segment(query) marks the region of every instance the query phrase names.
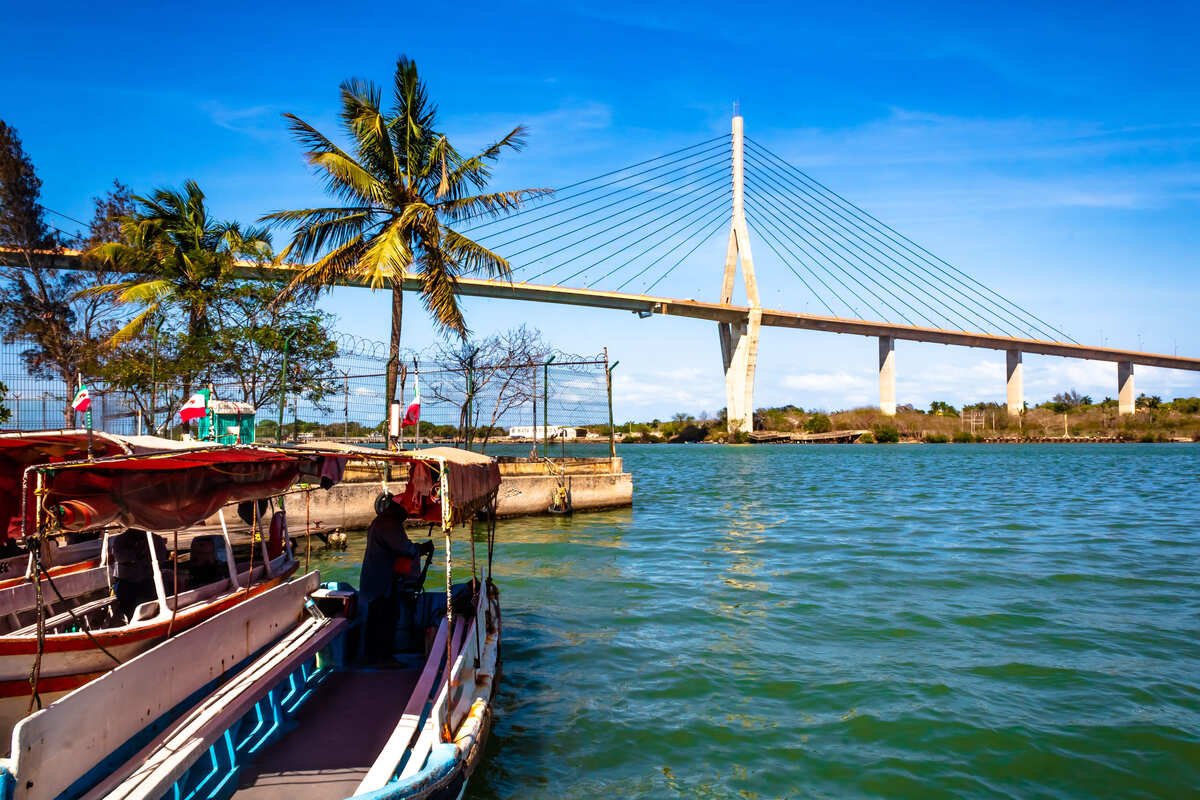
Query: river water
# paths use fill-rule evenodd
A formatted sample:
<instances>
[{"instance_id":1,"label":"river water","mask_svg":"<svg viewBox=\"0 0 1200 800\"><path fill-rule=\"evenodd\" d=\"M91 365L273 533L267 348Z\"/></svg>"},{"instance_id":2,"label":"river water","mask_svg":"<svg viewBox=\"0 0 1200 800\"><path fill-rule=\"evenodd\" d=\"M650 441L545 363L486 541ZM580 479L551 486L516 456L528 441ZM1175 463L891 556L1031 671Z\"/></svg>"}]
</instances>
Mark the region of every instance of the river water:
<instances>
[{"instance_id":1,"label":"river water","mask_svg":"<svg viewBox=\"0 0 1200 800\"><path fill-rule=\"evenodd\" d=\"M630 446L620 452L636 480L633 510L507 521L499 527L495 568L504 606L504 672L489 755L468 792L468 798L729 798L1196 797L1200 782L1200 445L685 446ZM325 559L335 578L351 576L353 553Z\"/></svg>"}]
</instances>

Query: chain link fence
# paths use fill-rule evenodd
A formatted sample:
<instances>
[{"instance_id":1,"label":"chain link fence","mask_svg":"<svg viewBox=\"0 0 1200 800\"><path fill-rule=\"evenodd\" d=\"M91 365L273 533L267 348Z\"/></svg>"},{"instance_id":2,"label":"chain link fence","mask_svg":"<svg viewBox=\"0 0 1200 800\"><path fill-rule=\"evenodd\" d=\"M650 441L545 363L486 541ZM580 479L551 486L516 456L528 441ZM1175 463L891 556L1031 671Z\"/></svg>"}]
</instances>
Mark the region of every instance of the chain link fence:
<instances>
[{"instance_id":1,"label":"chain link fence","mask_svg":"<svg viewBox=\"0 0 1200 800\"><path fill-rule=\"evenodd\" d=\"M560 353L513 363L479 363L468 357L448 361L410 352L403 355L398 371L397 399L401 418L419 394L419 425L403 425L400 439L403 445L448 444L503 455L596 455L609 444L611 401L607 354L583 357ZM256 407L257 440L275 441L282 422L283 440L330 439L383 446L389 433L386 388L388 360L386 344L341 335L336 338L337 354L319 385L294 392L285 380L279 393ZM11 416L0 427L9 430L35 430L82 426L83 420L66 411L75 389L64 380L30 374L21 353L32 345L19 342L0 345L0 379L8 388L4 404ZM159 382L136 393L89 382L94 428L121 435L152 433L179 438L183 433L177 412L185 399L181 386ZM248 388L237 382L202 383L216 399L242 401Z\"/></svg>"}]
</instances>

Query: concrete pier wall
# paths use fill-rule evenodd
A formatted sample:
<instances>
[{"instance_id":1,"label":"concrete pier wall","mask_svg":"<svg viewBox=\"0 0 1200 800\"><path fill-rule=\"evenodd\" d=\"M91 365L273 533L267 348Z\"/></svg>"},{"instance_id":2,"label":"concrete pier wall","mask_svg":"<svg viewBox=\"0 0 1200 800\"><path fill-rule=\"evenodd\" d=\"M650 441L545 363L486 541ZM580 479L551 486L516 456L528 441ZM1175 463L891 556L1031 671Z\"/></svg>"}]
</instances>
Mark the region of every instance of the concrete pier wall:
<instances>
[{"instance_id":1,"label":"concrete pier wall","mask_svg":"<svg viewBox=\"0 0 1200 800\"><path fill-rule=\"evenodd\" d=\"M577 512L631 506L633 501L632 475L623 471L622 460L618 458L611 461L607 459L556 459L553 466L544 462L500 461L501 479L498 500L498 512L501 518L545 513L551 504L558 485L557 470L561 469L570 490L573 507ZM288 499L289 528L295 536L304 535L306 512L314 529L323 530L339 527L352 530L366 528L375 517L374 503L382 488L380 480L341 483L328 490L312 491L306 507L304 496L294 496ZM393 493L402 490L403 479L388 484Z\"/></svg>"}]
</instances>

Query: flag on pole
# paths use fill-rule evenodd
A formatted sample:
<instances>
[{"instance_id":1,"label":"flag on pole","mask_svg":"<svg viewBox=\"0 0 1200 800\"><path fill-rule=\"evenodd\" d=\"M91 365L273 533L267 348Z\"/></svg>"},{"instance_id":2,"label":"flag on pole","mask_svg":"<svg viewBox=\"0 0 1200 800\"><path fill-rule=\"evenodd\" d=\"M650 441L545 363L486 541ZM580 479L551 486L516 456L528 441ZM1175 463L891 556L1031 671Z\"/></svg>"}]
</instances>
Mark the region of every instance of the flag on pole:
<instances>
[{"instance_id":1,"label":"flag on pole","mask_svg":"<svg viewBox=\"0 0 1200 800\"><path fill-rule=\"evenodd\" d=\"M420 409L421 401L419 385L419 375L415 376L413 401L407 408L407 409L401 425L418 425L420 418Z\"/></svg>"},{"instance_id":2,"label":"flag on pole","mask_svg":"<svg viewBox=\"0 0 1200 800\"><path fill-rule=\"evenodd\" d=\"M88 387L82 383L72 401L71 405L75 412L82 413L89 410L91 403Z\"/></svg>"},{"instance_id":3,"label":"flag on pole","mask_svg":"<svg viewBox=\"0 0 1200 800\"><path fill-rule=\"evenodd\" d=\"M208 389L200 389L194 393L180 409L179 414L182 423L187 424L193 420L202 418L206 415L209 399L209 393Z\"/></svg>"}]
</instances>

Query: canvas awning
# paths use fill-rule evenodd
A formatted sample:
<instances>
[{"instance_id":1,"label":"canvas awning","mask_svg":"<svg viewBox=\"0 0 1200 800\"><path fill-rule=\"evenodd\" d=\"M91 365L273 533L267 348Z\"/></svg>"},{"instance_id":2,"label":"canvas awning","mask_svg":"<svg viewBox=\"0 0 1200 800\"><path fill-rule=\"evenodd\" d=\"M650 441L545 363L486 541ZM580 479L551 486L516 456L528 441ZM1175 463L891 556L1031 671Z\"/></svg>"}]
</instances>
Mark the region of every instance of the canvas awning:
<instances>
[{"instance_id":1,"label":"canvas awning","mask_svg":"<svg viewBox=\"0 0 1200 800\"><path fill-rule=\"evenodd\" d=\"M410 513L432 522L442 522L441 509L441 498L436 497L441 470L446 470L448 489L451 505L451 524L457 524L471 518L477 511L485 506L500 484L499 466L493 457L453 447L437 447L414 450L394 451L330 442L314 442L296 446L296 450L344 455L350 459L411 465L414 470L410 475L404 496L406 505ZM426 471L423 476L417 469Z\"/></svg>"},{"instance_id":2,"label":"canvas awning","mask_svg":"<svg viewBox=\"0 0 1200 800\"><path fill-rule=\"evenodd\" d=\"M85 463L49 465L41 470L48 493L45 501L50 509L71 501L86 504L95 511L91 526L115 522L131 527L162 531L184 528L200 523L225 505L280 494L295 482L304 464L321 456L293 454L258 447L205 445L192 447L174 447L168 452L122 456ZM27 530L33 531L33 511L27 506Z\"/></svg>"}]
</instances>

